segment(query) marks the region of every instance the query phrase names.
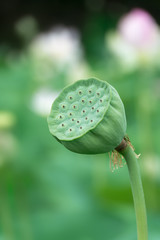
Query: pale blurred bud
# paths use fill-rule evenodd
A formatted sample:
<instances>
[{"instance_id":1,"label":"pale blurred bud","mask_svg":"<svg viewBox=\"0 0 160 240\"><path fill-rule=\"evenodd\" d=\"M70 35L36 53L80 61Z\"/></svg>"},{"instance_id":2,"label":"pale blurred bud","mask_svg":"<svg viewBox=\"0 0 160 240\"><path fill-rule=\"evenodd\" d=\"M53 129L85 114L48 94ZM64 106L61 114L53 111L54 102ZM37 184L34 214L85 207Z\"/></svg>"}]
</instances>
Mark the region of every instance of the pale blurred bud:
<instances>
[{"instance_id":1,"label":"pale blurred bud","mask_svg":"<svg viewBox=\"0 0 160 240\"><path fill-rule=\"evenodd\" d=\"M134 47L125 41L124 40L117 32L108 32L106 36L106 44L107 44L109 48L117 58L118 59L120 60L120 64L126 69L129 70L137 67L138 63L138 56L137 52Z\"/></svg>"},{"instance_id":2,"label":"pale blurred bud","mask_svg":"<svg viewBox=\"0 0 160 240\"><path fill-rule=\"evenodd\" d=\"M38 114L38 115L45 116L49 115L52 104L52 103L54 100L59 94L59 92L48 90L50 89L45 88L41 88L36 92L35 93L32 98L31 103L31 108L34 112Z\"/></svg>"},{"instance_id":3,"label":"pale blurred bud","mask_svg":"<svg viewBox=\"0 0 160 240\"><path fill-rule=\"evenodd\" d=\"M49 59L55 63L56 64L66 64L71 63L77 61L77 59L81 58L82 52L82 50L80 42L80 37L78 31L72 28L68 29L69 28L59 27L58 27L47 33L39 35L33 42L31 45L31 50L33 54L34 55L39 58Z\"/></svg>"}]
</instances>

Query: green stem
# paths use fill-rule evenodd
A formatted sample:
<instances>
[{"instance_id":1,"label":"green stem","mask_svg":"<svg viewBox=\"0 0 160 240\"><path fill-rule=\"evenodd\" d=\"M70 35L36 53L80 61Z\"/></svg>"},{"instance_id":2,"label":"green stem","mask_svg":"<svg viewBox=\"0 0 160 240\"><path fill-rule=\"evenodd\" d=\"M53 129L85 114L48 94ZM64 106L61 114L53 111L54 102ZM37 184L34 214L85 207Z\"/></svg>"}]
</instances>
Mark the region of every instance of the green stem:
<instances>
[{"instance_id":1,"label":"green stem","mask_svg":"<svg viewBox=\"0 0 160 240\"><path fill-rule=\"evenodd\" d=\"M140 171L136 155L135 154L131 147L129 145L124 149L119 152L124 156L124 157L127 163L128 168L129 172L131 185L134 202L134 205L136 214L137 228L138 240L146 240L148 239L147 220L146 209L142 183L141 178Z\"/></svg>"}]
</instances>

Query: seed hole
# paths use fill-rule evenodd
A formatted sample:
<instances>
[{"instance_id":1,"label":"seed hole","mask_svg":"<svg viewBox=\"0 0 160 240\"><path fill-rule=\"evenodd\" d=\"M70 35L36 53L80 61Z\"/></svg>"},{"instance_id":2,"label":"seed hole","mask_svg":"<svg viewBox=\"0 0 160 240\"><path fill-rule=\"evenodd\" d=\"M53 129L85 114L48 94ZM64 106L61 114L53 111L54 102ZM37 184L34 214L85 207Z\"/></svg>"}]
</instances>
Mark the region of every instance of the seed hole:
<instances>
[{"instance_id":1,"label":"seed hole","mask_svg":"<svg viewBox=\"0 0 160 240\"><path fill-rule=\"evenodd\" d=\"M79 121L76 122L79 123Z\"/></svg>"},{"instance_id":2,"label":"seed hole","mask_svg":"<svg viewBox=\"0 0 160 240\"><path fill-rule=\"evenodd\" d=\"M62 127L64 127L64 124L62 124Z\"/></svg>"},{"instance_id":3,"label":"seed hole","mask_svg":"<svg viewBox=\"0 0 160 240\"><path fill-rule=\"evenodd\" d=\"M98 97L100 94L101 93L97 93Z\"/></svg>"},{"instance_id":4,"label":"seed hole","mask_svg":"<svg viewBox=\"0 0 160 240\"><path fill-rule=\"evenodd\" d=\"M99 110L96 111L99 112Z\"/></svg>"},{"instance_id":5,"label":"seed hole","mask_svg":"<svg viewBox=\"0 0 160 240\"><path fill-rule=\"evenodd\" d=\"M62 108L65 108L65 105L63 105Z\"/></svg>"},{"instance_id":6,"label":"seed hole","mask_svg":"<svg viewBox=\"0 0 160 240\"><path fill-rule=\"evenodd\" d=\"M62 119L62 116L60 114L59 118Z\"/></svg>"},{"instance_id":7,"label":"seed hole","mask_svg":"<svg viewBox=\"0 0 160 240\"><path fill-rule=\"evenodd\" d=\"M79 91L80 96L82 93L82 91Z\"/></svg>"},{"instance_id":8,"label":"seed hole","mask_svg":"<svg viewBox=\"0 0 160 240\"><path fill-rule=\"evenodd\" d=\"M91 108L94 110L94 107Z\"/></svg>"},{"instance_id":9,"label":"seed hole","mask_svg":"<svg viewBox=\"0 0 160 240\"><path fill-rule=\"evenodd\" d=\"M83 104L85 102L83 98L82 100Z\"/></svg>"},{"instance_id":10,"label":"seed hole","mask_svg":"<svg viewBox=\"0 0 160 240\"><path fill-rule=\"evenodd\" d=\"M71 116L72 116L72 113L68 114Z\"/></svg>"},{"instance_id":11,"label":"seed hole","mask_svg":"<svg viewBox=\"0 0 160 240\"><path fill-rule=\"evenodd\" d=\"M69 130L72 131L72 129Z\"/></svg>"},{"instance_id":12,"label":"seed hole","mask_svg":"<svg viewBox=\"0 0 160 240\"><path fill-rule=\"evenodd\" d=\"M85 110L83 110L83 113L85 113Z\"/></svg>"},{"instance_id":13,"label":"seed hole","mask_svg":"<svg viewBox=\"0 0 160 240\"><path fill-rule=\"evenodd\" d=\"M87 118L86 116L85 120L89 119Z\"/></svg>"},{"instance_id":14,"label":"seed hole","mask_svg":"<svg viewBox=\"0 0 160 240\"><path fill-rule=\"evenodd\" d=\"M72 100L73 98L70 96L69 98Z\"/></svg>"},{"instance_id":15,"label":"seed hole","mask_svg":"<svg viewBox=\"0 0 160 240\"><path fill-rule=\"evenodd\" d=\"M100 102L102 102L102 99L100 99Z\"/></svg>"},{"instance_id":16,"label":"seed hole","mask_svg":"<svg viewBox=\"0 0 160 240\"><path fill-rule=\"evenodd\" d=\"M93 122L93 120L89 121L92 122Z\"/></svg>"},{"instance_id":17,"label":"seed hole","mask_svg":"<svg viewBox=\"0 0 160 240\"><path fill-rule=\"evenodd\" d=\"M71 120L74 121L74 119Z\"/></svg>"},{"instance_id":18,"label":"seed hole","mask_svg":"<svg viewBox=\"0 0 160 240\"><path fill-rule=\"evenodd\" d=\"M89 91L90 95L92 91L90 89Z\"/></svg>"},{"instance_id":19,"label":"seed hole","mask_svg":"<svg viewBox=\"0 0 160 240\"><path fill-rule=\"evenodd\" d=\"M79 128L82 129L82 127Z\"/></svg>"},{"instance_id":20,"label":"seed hole","mask_svg":"<svg viewBox=\"0 0 160 240\"><path fill-rule=\"evenodd\" d=\"M75 109L76 107L74 104L73 108Z\"/></svg>"},{"instance_id":21,"label":"seed hole","mask_svg":"<svg viewBox=\"0 0 160 240\"><path fill-rule=\"evenodd\" d=\"M91 99L89 102L90 103L92 103Z\"/></svg>"}]
</instances>

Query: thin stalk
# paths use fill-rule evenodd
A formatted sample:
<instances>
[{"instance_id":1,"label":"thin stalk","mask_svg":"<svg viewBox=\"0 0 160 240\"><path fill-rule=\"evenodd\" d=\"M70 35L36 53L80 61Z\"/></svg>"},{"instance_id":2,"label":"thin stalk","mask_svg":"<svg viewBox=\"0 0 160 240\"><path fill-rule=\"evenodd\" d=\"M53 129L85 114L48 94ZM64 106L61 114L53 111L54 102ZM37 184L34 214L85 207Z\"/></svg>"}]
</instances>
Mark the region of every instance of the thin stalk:
<instances>
[{"instance_id":1,"label":"thin stalk","mask_svg":"<svg viewBox=\"0 0 160 240\"><path fill-rule=\"evenodd\" d=\"M148 239L147 220L146 209L144 196L143 189L140 172L139 166L136 155L135 154L131 147L128 144L124 149L119 152L124 156L128 167L130 178L131 185L134 203L134 206L136 214L137 230L138 240L146 240Z\"/></svg>"}]
</instances>

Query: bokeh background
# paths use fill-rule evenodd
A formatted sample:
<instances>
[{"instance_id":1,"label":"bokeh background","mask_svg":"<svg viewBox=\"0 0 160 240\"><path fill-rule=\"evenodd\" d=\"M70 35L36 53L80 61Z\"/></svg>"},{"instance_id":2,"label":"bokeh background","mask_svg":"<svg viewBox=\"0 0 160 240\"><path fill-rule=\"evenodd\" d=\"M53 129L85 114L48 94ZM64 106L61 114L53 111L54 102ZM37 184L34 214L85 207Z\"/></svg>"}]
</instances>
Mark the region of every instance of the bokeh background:
<instances>
[{"instance_id":1,"label":"bokeh background","mask_svg":"<svg viewBox=\"0 0 160 240\"><path fill-rule=\"evenodd\" d=\"M63 87L77 80L93 76L107 81L117 89L124 103L126 111L128 126L127 132L136 150L137 154L141 153L139 160L147 206L149 230L149 240L160 240L160 25L160 4L158 0L147 1L139 0L135 1L101 0L62 0L45 1L27 0L0 0L0 7L0 240L107 240L136 240L136 226L134 209L128 173L126 165L112 172L109 166L109 154L86 156L70 152L61 145L50 135L47 124L47 118L53 101Z\"/></svg>"}]
</instances>

